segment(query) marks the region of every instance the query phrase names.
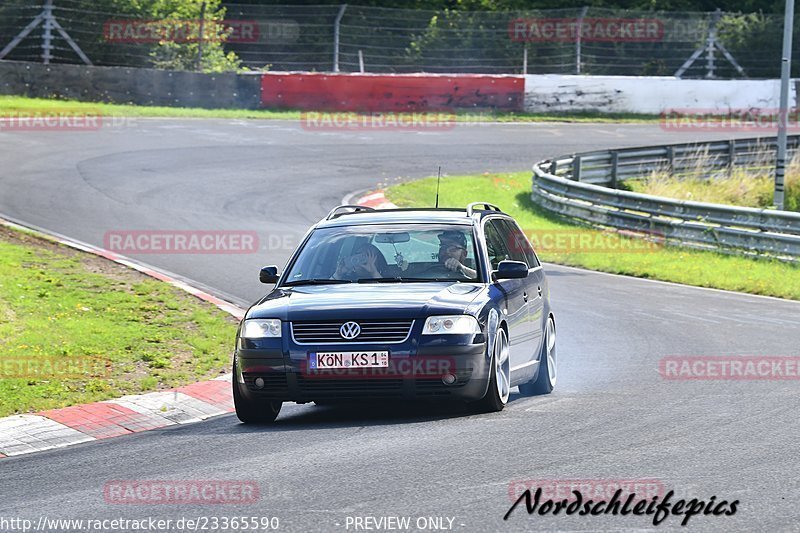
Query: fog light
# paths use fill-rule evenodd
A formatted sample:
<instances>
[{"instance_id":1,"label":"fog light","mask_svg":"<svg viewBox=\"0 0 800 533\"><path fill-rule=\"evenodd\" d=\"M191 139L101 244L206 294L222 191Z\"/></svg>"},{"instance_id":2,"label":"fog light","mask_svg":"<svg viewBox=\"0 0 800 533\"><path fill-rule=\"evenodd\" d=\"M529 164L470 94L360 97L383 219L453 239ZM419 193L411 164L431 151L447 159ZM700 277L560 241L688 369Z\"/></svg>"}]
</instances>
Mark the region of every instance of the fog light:
<instances>
[{"instance_id":1,"label":"fog light","mask_svg":"<svg viewBox=\"0 0 800 533\"><path fill-rule=\"evenodd\" d=\"M442 380L445 385L452 385L457 381L457 377L454 375L450 373L448 373L442 377Z\"/></svg>"},{"instance_id":2,"label":"fog light","mask_svg":"<svg viewBox=\"0 0 800 533\"><path fill-rule=\"evenodd\" d=\"M265 382L263 378L259 377L255 379L254 383L256 387L256 388L261 389L265 386Z\"/></svg>"}]
</instances>

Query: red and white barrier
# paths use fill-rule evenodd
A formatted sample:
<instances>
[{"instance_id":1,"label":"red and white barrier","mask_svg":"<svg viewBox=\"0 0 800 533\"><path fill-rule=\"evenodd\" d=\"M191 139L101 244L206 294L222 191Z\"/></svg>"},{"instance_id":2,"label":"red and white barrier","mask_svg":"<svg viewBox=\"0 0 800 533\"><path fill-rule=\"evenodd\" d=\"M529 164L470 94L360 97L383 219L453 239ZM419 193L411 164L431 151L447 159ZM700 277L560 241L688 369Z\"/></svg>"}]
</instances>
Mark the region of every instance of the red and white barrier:
<instances>
[{"instance_id":1,"label":"red and white barrier","mask_svg":"<svg viewBox=\"0 0 800 533\"><path fill-rule=\"evenodd\" d=\"M267 73L262 76L262 107L305 110L374 112L381 111L450 111L458 109L485 109L515 111L522 111L524 92L524 76L470 75L401 74L397 75L362 74L282 73Z\"/></svg>"},{"instance_id":2,"label":"red and white barrier","mask_svg":"<svg viewBox=\"0 0 800 533\"><path fill-rule=\"evenodd\" d=\"M395 112L446 111L464 110L525 111L533 113L591 111L595 112L659 114L671 109L700 109L723 113L733 109L778 108L779 80L726 80L680 79L668 76L600 76L550 75L390 74L266 73L261 76L261 106L267 108L290 109L314 111ZM796 102L795 87L792 83L792 102Z\"/></svg>"},{"instance_id":3,"label":"red and white barrier","mask_svg":"<svg viewBox=\"0 0 800 533\"><path fill-rule=\"evenodd\" d=\"M525 79L524 109L528 112L581 112L661 114L671 109L699 109L709 112L723 113L732 110L753 109L777 109L779 105L780 80L726 80L680 79L673 77L580 76L576 75L527 75ZM790 102L796 102L794 84L792 84Z\"/></svg>"}]
</instances>

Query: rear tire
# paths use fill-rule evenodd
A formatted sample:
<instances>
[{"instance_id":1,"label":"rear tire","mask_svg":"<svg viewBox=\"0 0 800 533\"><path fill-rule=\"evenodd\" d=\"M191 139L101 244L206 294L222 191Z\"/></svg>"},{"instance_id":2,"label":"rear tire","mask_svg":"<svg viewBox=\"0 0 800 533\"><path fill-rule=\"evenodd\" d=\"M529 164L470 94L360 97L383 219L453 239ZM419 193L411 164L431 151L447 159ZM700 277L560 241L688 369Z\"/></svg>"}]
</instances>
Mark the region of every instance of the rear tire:
<instances>
[{"instance_id":1,"label":"rear tire","mask_svg":"<svg viewBox=\"0 0 800 533\"><path fill-rule=\"evenodd\" d=\"M486 394L483 399L478 401L476 405L477 409L481 412L498 412L503 410L508 401L510 394L510 366L508 342L506 334L502 328L497 329L490 368L489 386Z\"/></svg>"},{"instance_id":2,"label":"rear tire","mask_svg":"<svg viewBox=\"0 0 800 533\"><path fill-rule=\"evenodd\" d=\"M547 325L545 329L545 337L542 344L542 350L540 356L540 363L536 379L518 386L521 394L528 396L547 394L551 393L556 385L557 377L557 368L556 345L555 323L552 317L548 317Z\"/></svg>"},{"instance_id":3,"label":"rear tire","mask_svg":"<svg viewBox=\"0 0 800 533\"><path fill-rule=\"evenodd\" d=\"M241 422L245 424L262 424L273 423L279 415L282 405L282 401L272 401L268 400L258 401L249 400L242 395L237 380L237 376L238 372L234 369L232 379L233 397L236 415Z\"/></svg>"}]
</instances>

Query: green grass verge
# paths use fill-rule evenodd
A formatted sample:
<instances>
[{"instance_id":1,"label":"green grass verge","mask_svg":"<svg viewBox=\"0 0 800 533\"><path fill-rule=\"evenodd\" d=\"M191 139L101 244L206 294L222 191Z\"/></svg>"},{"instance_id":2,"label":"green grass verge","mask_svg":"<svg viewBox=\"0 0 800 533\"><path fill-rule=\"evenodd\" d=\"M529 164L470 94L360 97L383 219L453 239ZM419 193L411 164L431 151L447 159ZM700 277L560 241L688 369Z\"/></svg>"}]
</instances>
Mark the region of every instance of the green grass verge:
<instances>
[{"instance_id":1,"label":"green grass verge","mask_svg":"<svg viewBox=\"0 0 800 533\"><path fill-rule=\"evenodd\" d=\"M27 234L0 227L0 399L0 416L30 412L108 399L124 395L173 387L219 376L223 370L228 370L237 321L220 310L173 287L102 259L42 240Z\"/></svg>"},{"instance_id":2,"label":"green grass verge","mask_svg":"<svg viewBox=\"0 0 800 533\"><path fill-rule=\"evenodd\" d=\"M300 119L300 111L243 110L239 109L212 109L130 105L81 102L71 100L31 98L11 96L0 96L0 115L14 113L26 114L43 113L89 113L100 114L104 116L135 117L199 118L242 119Z\"/></svg>"},{"instance_id":3,"label":"green grass verge","mask_svg":"<svg viewBox=\"0 0 800 533\"><path fill-rule=\"evenodd\" d=\"M539 208L531 199L531 171L515 173L489 174L474 176L455 176L442 178L440 192L440 207L463 207L474 201L486 201L497 204L516 219L535 244L546 244L550 247L538 246L538 253L544 261L606 272L728 290L800 300L800 267L778 261L765 260L671 247L646 246L640 241L572 224ZM433 206L437 179L427 178L421 180L393 185L386 190L387 199L402 207Z\"/></svg>"},{"instance_id":4,"label":"green grass verge","mask_svg":"<svg viewBox=\"0 0 800 533\"><path fill-rule=\"evenodd\" d=\"M11 96L0 96L0 115L12 113L32 114L37 113L93 113L105 116L136 117L210 118L227 119L273 119L296 120L301 119L301 112L296 110L261 110L215 109L145 106L80 102L71 100L30 98ZM456 115L456 122L476 121L481 122L550 122L655 123L661 119L658 115L620 114L605 114L588 112L540 114L504 112L480 112L459 111Z\"/></svg>"}]
</instances>

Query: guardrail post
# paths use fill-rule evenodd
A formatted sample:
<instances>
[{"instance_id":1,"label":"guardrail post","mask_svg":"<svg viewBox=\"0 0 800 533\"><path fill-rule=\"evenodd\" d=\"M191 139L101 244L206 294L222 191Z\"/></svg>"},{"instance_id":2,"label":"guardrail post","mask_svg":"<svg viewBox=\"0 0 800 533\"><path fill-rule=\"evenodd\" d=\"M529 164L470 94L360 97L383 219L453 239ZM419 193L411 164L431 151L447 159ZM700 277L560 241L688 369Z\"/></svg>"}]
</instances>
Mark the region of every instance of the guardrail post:
<instances>
[{"instance_id":1,"label":"guardrail post","mask_svg":"<svg viewBox=\"0 0 800 533\"><path fill-rule=\"evenodd\" d=\"M617 189L618 167L618 152L614 150L611 154L611 188Z\"/></svg>"},{"instance_id":2,"label":"guardrail post","mask_svg":"<svg viewBox=\"0 0 800 533\"><path fill-rule=\"evenodd\" d=\"M573 158L573 167L572 172L573 176L573 180L580 182L581 180L581 168L582 164L580 155L574 155Z\"/></svg>"},{"instance_id":3,"label":"guardrail post","mask_svg":"<svg viewBox=\"0 0 800 533\"><path fill-rule=\"evenodd\" d=\"M733 173L736 161L736 147L735 140L731 139L728 143L728 177L731 177Z\"/></svg>"},{"instance_id":4,"label":"guardrail post","mask_svg":"<svg viewBox=\"0 0 800 533\"><path fill-rule=\"evenodd\" d=\"M550 166L549 173L552 175L557 175L558 166L557 161L555 159L551 161Z\"/></svg>"},{"instance_id":5,"label":"guardrail post","mask_svg":"<svg viewBox=\"0 0 800 533\"><path fill-rule=\"evenodd\" d=\"M669 174L672 175L674 172L674 146L667 146L666 149L667 169Z\"/></svg>"}]
</instances>

